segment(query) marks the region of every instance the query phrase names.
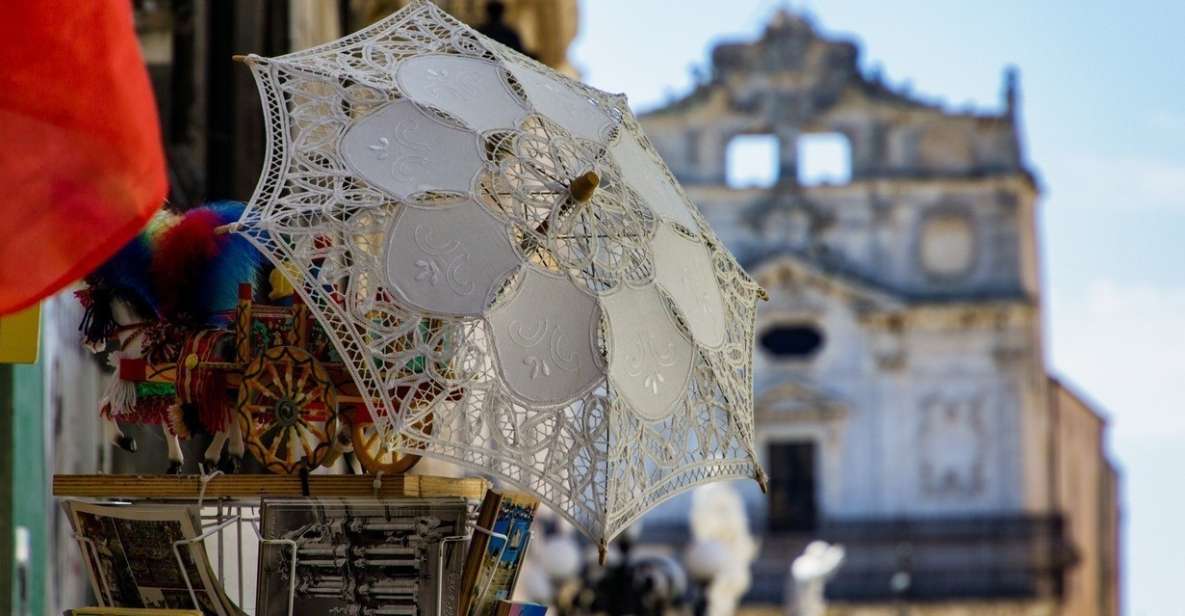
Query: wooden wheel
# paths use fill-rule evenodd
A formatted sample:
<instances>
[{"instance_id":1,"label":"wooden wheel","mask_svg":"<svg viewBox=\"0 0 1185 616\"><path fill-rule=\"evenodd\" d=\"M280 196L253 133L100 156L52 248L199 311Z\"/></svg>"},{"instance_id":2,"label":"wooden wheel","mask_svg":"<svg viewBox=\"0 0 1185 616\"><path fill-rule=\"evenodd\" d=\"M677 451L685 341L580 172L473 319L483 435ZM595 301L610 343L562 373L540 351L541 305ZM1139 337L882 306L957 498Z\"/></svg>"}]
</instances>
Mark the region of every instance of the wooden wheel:
<instances>
[{"instance_id":1,"label":"wooden wheel","mask_svg":"<svg viewBox=\"0 0 1185 616\"><path fill-rule=\"evenodd\" d=\"M319 465L329 453L338 429L338 413L335 389L325 369L309 353L298 347L282 346L268 349L254 359L243 372L238 394L238 417L248 449L267 469L275 473L293 473L303 468L312 469Z\"/></svg>"},{"instance_id":2,"label":"wooden wheel","mask_svg":"<svg viewBox=\"0 0 1185 616\"><path fill-rule=\"evenodd\" d=\"M384 439L372 421L354 422L351 428L351 435L354 446L354 454L367 473L376 474L381 471L386 475L403 473L409 470L419 461L422 456L394 451L397 446L421 448L425 445L421 442L412 440L401 434L390 434L388 438ZM422 421L422 431L431 435L432 425L430 418Z\"/></svg>"}]
</instances>

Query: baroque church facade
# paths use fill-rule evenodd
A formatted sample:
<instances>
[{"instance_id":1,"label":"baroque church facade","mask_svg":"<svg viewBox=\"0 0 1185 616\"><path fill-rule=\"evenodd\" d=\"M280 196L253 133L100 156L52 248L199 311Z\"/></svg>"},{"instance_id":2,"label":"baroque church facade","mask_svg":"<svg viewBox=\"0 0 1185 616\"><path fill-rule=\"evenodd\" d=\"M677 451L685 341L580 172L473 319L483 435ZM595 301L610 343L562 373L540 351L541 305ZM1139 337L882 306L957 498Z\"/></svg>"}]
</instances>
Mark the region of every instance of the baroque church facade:
<instances>
[{"instance_id":1,"label":"baroque church facade","mask_svg":"<svg viewBox=\"0 0 1185 616\"><path fill-rule=\"evenodd\" d=\"M716 231L771 296L759 309L755 368L757 439L771 487L767 498L750 486L743 487L762 546L746 603L776 605L784 602L789 564L809 538L822 537L846 546L847 559L827 588L831 614L932 614L1118 614L1118 520L1116 471L1103 453L1104 420L1083 398L1048 373L1044 354L1038 238L1035 227L1040 188L1023 155L1015 72L1006 72L1002 111L953 112L894 88L860 70L856 45L822 36L807 19L780 11L756 41L719 44L712 50L710 73L689 94L641 117L646 134ZM747 135L763 135L776 143L777 180L769 187L735 187L727 182L729 142ZM822 134L848 146L848 176L822 183L800 181L804 138Z\"/></svg>"}]
</instances>

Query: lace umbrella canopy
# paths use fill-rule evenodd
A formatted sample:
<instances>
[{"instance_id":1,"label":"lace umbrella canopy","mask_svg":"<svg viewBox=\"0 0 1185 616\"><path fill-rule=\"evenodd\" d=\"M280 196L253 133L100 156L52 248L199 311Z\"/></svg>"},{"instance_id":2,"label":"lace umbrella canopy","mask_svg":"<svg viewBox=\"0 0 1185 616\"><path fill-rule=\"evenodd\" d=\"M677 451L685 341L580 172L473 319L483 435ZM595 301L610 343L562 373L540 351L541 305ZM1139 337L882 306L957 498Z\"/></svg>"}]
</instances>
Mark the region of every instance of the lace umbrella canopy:
<instances>
[{"instance_id":1,"label":"lace umbrella canopy","mask_svg":"<svg viewBox=\"0 0 1185 616\"><path fill-rule=\"evenodd\" d=\"M752 354L755 303L762 292L721 244L648 143L622 96L609 95L573 81L475 32L428 2L417 1L373 26L326 45L275 58L247 57L261 92L269 142L263 177L236 228L287 272L301 296L331 335L383 435L393 447L458 463L532 491L601 545L658 503L701 482L750 477L765 483L753 451Z\"/></svg>"}]
</instances>

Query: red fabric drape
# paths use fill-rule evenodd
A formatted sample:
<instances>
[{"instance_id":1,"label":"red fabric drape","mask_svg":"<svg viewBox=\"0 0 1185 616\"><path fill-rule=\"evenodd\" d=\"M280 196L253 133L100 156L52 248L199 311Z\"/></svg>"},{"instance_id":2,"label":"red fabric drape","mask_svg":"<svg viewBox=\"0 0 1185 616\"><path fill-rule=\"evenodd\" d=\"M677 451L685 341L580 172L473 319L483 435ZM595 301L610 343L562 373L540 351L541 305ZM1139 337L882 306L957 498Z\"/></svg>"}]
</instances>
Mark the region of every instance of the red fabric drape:
<instances>
[{"instance_id":1,"label":"red fabric drape","mask_svg":"<svg viewBox=\"0 0 1185 616\"><path fill-rule=\"evenodd\" d=\"M17 311L57 291L95 268L135 235L162 203L168 186L152 89L133 28L131 3L126 0L20 0L0 6L0 314Z\"/></svg>"}]
</instances>

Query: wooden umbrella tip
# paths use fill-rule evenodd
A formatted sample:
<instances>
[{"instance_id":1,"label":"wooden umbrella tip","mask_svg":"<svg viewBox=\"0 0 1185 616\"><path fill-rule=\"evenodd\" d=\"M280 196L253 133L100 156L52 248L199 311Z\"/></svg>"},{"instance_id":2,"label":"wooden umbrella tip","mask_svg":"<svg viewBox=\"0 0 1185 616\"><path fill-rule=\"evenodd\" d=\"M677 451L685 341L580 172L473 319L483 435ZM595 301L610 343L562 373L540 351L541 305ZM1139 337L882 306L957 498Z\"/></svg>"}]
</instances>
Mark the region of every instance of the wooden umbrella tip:
<instances>
[{"instance_id":1,"label":"wooden umbrella tip","mask_svg":"<svg viewBox=\"0 0 1185 616\"><path fill-rule=\"evenodd\" d=\"M585 202L589 200L599 185L600 178L596 172L592 171L588 171L572 180L569 187L569 191L572 197L578 202Z\"/></svg>"},{"instance_id":2,"label":"wooden umbrella tip","mask_svg":"<svg viewBox=\"0 0 1185 616\"><path fill-rule=\"evenodd\" d=\"M236 62L244 63L245 64L249 63L249 56L245 54L232 54L232 60Z\"/></svg>"}]
</instances>

